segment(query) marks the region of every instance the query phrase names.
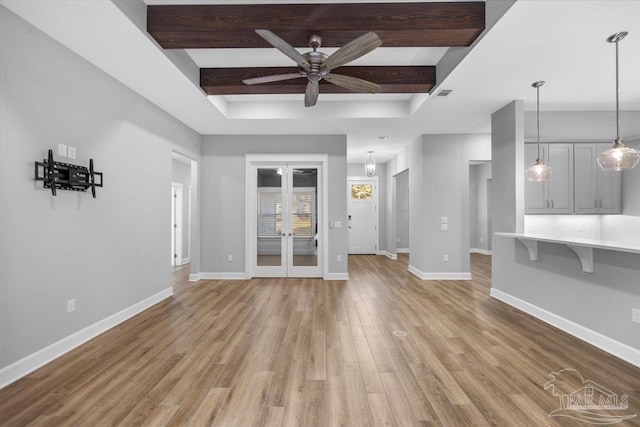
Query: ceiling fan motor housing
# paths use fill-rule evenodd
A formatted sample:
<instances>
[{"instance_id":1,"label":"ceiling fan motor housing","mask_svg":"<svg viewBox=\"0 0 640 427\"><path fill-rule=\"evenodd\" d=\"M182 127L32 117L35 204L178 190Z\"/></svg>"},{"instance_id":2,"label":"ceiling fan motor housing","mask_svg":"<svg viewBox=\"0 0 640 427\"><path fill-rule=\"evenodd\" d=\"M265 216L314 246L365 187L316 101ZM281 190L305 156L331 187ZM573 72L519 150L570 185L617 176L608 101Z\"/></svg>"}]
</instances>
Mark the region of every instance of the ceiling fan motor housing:
<instances>
[{"instance_id":1,"label":"ceiling fan motor housing","mask_svg":"<svg viewBox=\"0 0 640 427\"><path fill-rule=\"evenodd\" d=\"M311 70L307 74L308 79L311 81L318 81L328 74L329 70L321 70L321 66L328 56L327 54L315 50L303 54L303 57L308 61L311 66Z\"/></svg>"}]
</instances>

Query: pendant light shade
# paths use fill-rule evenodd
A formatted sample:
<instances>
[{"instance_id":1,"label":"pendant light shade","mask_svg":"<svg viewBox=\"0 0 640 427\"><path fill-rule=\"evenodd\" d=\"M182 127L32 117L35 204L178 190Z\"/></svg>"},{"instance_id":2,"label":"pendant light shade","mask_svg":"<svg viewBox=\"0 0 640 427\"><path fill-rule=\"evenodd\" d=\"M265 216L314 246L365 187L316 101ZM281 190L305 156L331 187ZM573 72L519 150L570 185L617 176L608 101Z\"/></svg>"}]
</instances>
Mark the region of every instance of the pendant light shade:
<instances>
[{"instance_id":1,"label":"pendant light shade","mask_svg":"<svg viewBox=\"0 0 640 427\"><path fill-rule=\"evenodd\" d=\"M539 95L539 88L546 82L542 81L537 81L532 84L532 87L536 88L537 96L537 142L538 154L534 164L526 170L527 179L532 182L540 182L547 181L551 178L552 172L551 168L547 165L545 165L543 157L540 154L540 118Z\"/></svg>"},{"instance_id":2,"label":"pendant light shade","mask_svg":"<svg viewBox=\"0 0 640 427\"><path fill-rule=\"evenodd\" d=\"M605 171L617 171L635 168L640 160L640 151L630 148L625 145L620 137L619 114L619 62L618 43L627 36L628 32L621 32L608 37L607 42L615 43L616 49L616 125L617 133L616 138L613 142L612 148L603 152L598 155L597 161L601 169Z\"/></svg>"},{"instance_id":3,"label":"pendant light shade","mask_svg":"<svg viewBox=\"0 0 640 427\"><path fill-rule=\"evenodd\" d=\"M365 162L365 174L368 178L369 177L375 176L376 172L376 163L372 156L373 151L369 151L369 157Z\"/></svg>"}]
</instances>

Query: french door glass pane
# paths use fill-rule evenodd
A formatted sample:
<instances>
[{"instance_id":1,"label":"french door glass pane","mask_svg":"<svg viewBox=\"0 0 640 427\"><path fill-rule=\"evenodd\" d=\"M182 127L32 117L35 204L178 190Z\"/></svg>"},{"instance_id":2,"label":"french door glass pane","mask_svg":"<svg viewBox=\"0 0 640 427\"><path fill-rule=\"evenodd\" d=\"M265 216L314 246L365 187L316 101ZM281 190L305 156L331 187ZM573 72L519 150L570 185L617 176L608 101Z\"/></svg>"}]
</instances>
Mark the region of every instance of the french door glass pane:
<instances>
[{"instance_id":1,"label":"french door glass pane","mask_svg":"<svg viewBox=\"0 0 640 427\"><path fill-rule=\"evenodd\" d=\"M257 190L257 266L278 266L282 265L282 219L283 211L282 188L282 169L278 168L259 168L257 171Z\"/></svg>"},{"instance_id":2,"label":"french door glass pane","mask_svg":"<svg viewBox=\"0 0 640 427\"><path fill-rule=\"evenodd\" d=\"M299 168L292 170L293 187L291 205L291 224L293 236L292 242L293 260L293 266L318 266L318 256L317 252L318 246L317 207L317 168Z\"/></svg>"}]
</instances>

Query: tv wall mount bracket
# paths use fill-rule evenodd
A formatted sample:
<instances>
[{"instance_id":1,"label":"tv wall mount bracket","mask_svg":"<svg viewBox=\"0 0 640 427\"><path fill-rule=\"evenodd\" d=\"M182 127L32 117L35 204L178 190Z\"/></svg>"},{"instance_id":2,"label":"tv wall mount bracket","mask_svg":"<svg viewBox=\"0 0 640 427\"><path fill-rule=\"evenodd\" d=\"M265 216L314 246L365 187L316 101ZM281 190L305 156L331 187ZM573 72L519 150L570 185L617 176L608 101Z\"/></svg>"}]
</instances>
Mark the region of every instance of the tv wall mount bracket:
<instances>
[{"instance_id":1,"label":"tv wall mount bracket","mask_svg":"<svg viewBox=\"0 0 640 427\"><path fill-rule=\"evenodd\" d=\"M43 181L44 188L50 188L53 196L56 196L57 190L61 190L80 191L84 192L91 188L93 198L96 198L96 187L103 187L103 173L94 171L93 159L89 159L89 168L53 160L53 149L48 150L48 158L40 162L35 161L35 181Z\"/></svg>"}]
</instances>

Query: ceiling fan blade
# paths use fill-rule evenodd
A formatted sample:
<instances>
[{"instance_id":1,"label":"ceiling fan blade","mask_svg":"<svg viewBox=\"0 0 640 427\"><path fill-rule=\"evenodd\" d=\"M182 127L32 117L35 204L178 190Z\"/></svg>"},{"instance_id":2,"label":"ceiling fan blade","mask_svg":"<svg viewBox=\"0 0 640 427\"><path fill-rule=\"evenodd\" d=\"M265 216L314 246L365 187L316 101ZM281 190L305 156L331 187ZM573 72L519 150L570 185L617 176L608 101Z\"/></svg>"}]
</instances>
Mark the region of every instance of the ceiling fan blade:
<instances>
[{"instance_id":1,"label":"ceiling fan blade","mask_svg":"<svg viewBox=\"0 0 640 427\"><path fill-rule=\"evenodd\" d=\"M329 82L345 88L359 92L372 93L376 93L380 90L380 85L369 81L349 76L342 75L338 74L329 74L323 78Z\"/></svg>"},{"instance_id":2,"label":"ceiling fan blade","mask_svg":"<svg viewBox=\"0 0 640 427\"><path fill-rule=\"evenodd\" d=\"M306 88L305 93L305 107L311 107L316 105L319 92L319 83L316 81L309 81Z\"/></svg>"},{"instance_id":3,"label":"ceiling fan blade","mask_svg":"<svg viewBox=\"0 0 640 427\"><path fill-rule=\"evenodd\" d=\"M311 67L310 63L294 48L288 43L272 32L268 30L262 29L256 29L255 32L277 49L295 62L306 71L310 71Z\"/></svg>"},{"instance_id":4,"label":"ceiling fan blade","mask_svg":"<svg viewBox=\"0 0 640 427\"><path fill-rule=\"evenodd\" d=\"M291 73L287 74L274 75L252 78L243 80L243 84L244 83L248 85L252 85L273 82L288 80L303 77L303 75L299 73Z\"/></svg>"},{"instance_id":5,"label":"ceiling fan blade","mask_svg":"<svg viewBox=\"0 0 640 427\"><path fill-rule=\"evenodd\" d=\"M354 60L368 53L381 45L382 41L375 32L369 32L357 38L356 38L339 49L327 58L322 65L322 68L329 70L336 68Z\"/></svg>"}]
</instances>

